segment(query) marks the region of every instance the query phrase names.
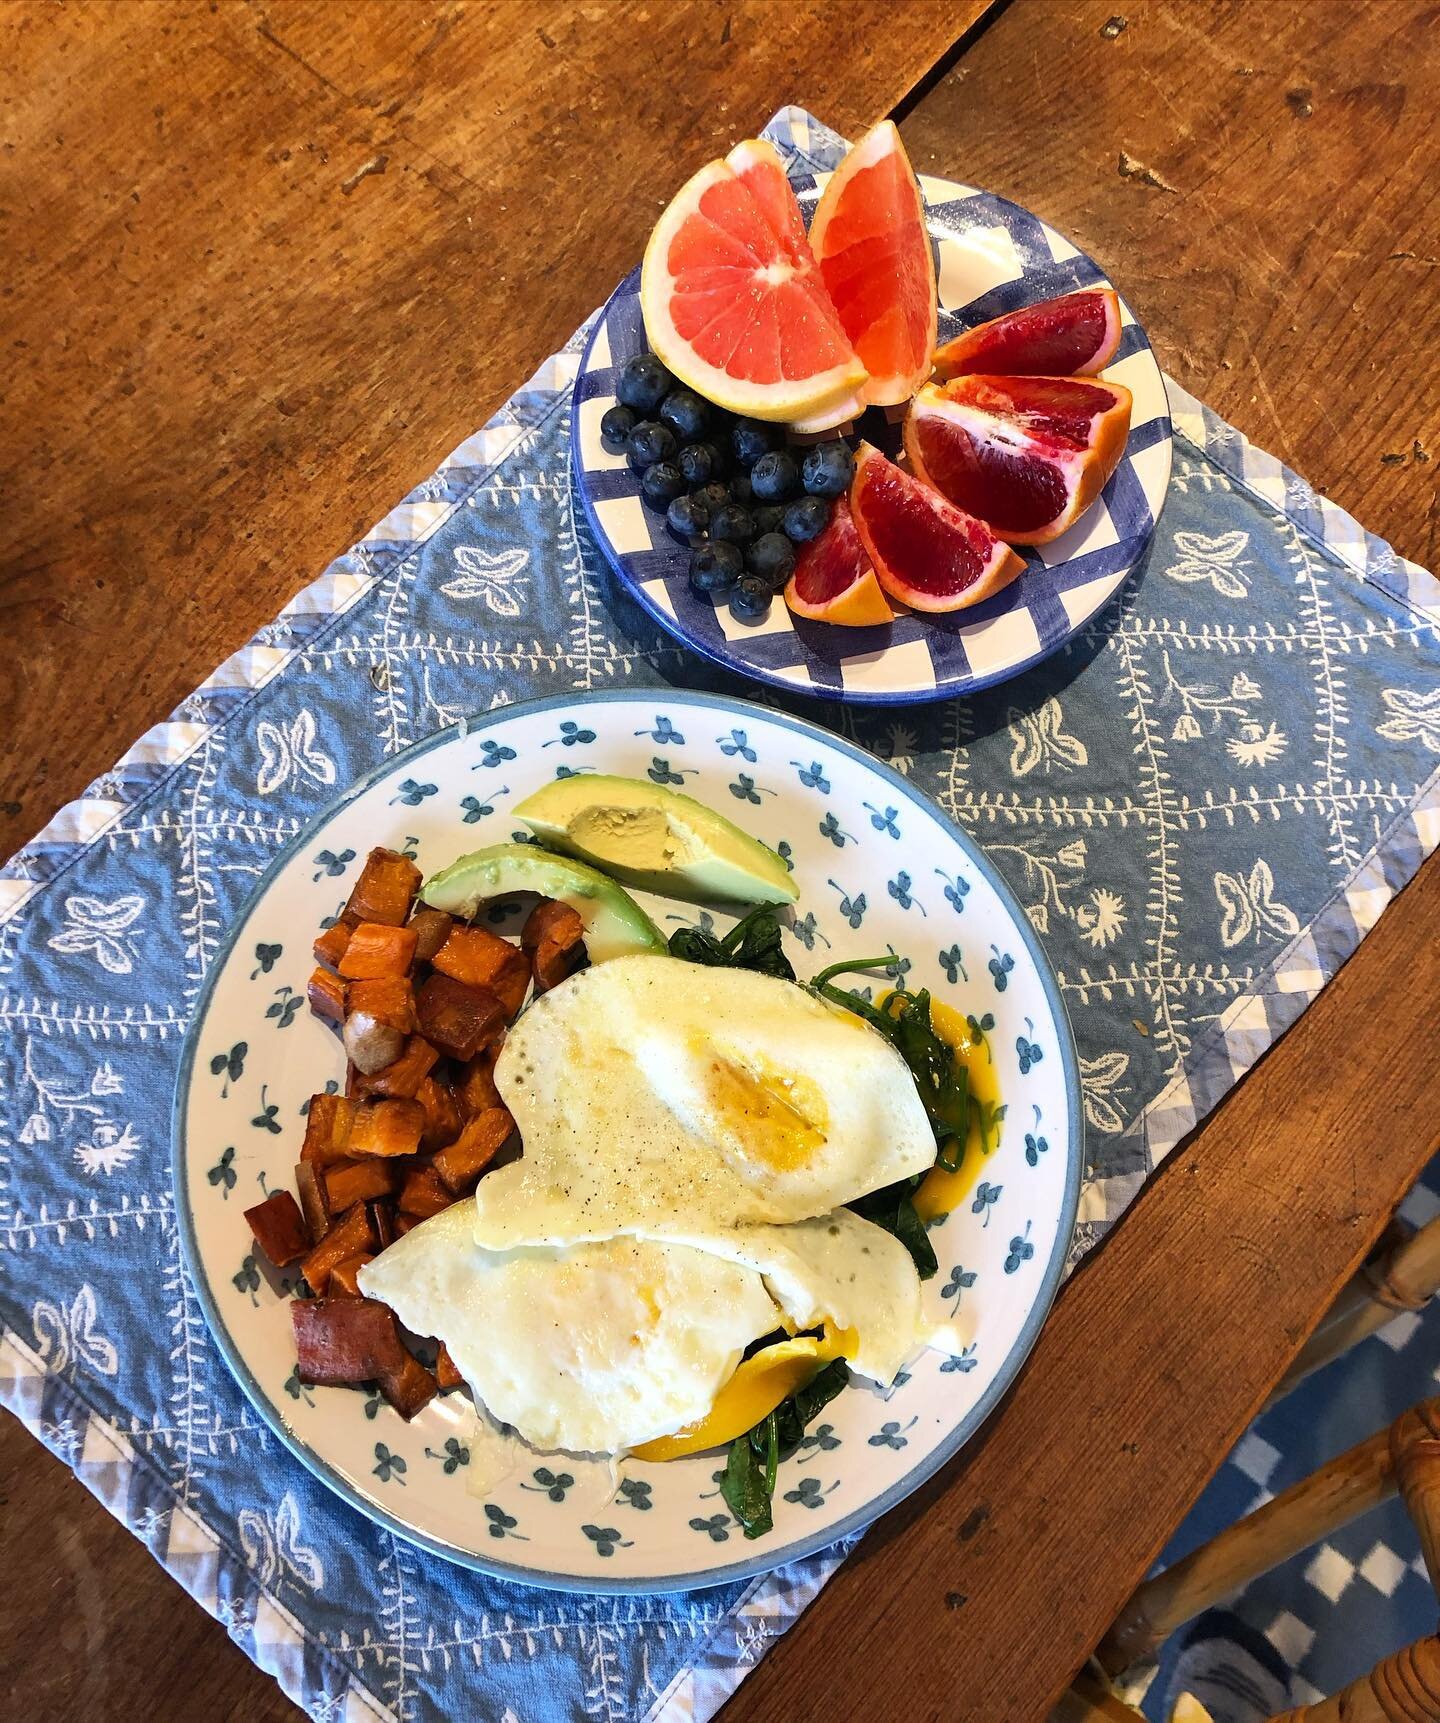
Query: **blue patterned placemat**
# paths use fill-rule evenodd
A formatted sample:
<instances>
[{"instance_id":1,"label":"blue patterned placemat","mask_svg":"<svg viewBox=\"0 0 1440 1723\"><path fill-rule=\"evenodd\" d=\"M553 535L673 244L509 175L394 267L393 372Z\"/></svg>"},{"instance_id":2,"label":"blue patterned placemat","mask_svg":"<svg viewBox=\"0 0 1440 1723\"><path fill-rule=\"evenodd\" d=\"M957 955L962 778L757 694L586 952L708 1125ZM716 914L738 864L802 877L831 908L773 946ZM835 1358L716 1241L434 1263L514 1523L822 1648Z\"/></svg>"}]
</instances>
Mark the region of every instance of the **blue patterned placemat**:
<instances>
[{"instance_id":1,"label":"blue patterned placemat","mask_svg":"<svg viewBox=\"0 0 1440 1723\"><path fill-rule=\"evenodd\" d=\"M665 641L615 589L576 511L567 468L568 408L583 330L478 434L0 872L0 1242L0 1394L285 1689L317 1717L434 1720L464 1714L517 1723L708 1718L833 1571L842 1549L746 1584L682 1596L592 1600L532 1591L436 1563L379 1530L329 1494L269 1437L212 1348L181 1261L168 1173L170 1101L184 1030L209 960L260 872L337 790L416 738L494 704L558 690L679 684L753 693ZM1305 1008L1440 838L1440 587L1172 385L1177 464L1153 550L1111 607L1045 666L972 700L884 715L794 701L905 772L982 842L1024 902L1059 973L1082 1059L1089 1162L1075 1255L1094 1245L1164 1155ZM807 170L834 164L841 141L793 108L769 132Z\"/></svg>"}]
</instances>

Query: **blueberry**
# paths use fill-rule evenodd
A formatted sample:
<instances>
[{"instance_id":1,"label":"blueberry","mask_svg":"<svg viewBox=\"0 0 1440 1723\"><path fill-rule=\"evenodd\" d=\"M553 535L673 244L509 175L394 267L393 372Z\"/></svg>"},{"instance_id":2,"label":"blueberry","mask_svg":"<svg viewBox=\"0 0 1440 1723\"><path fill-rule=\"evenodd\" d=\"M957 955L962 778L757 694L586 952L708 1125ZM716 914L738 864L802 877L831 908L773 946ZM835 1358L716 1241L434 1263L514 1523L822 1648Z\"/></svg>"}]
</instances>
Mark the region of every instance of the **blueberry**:
<instances>
[{"instance_id":1,"label":"blueberry","mask_svg":"<svg viewBox=\"0 0 1440 1723\"><path fill-rule=\"evenodd\" d=\"M708 403L692 391L682 387L670 391L661 403L659 414L661 421L669 426L682 442L690 443L704 436L709 424L710 414Z\"/></svg>"},{"instance_id":2,"label":"blueberry","mask_svg":"<svg viewBox=\"0 0 1440 1723\"><path fill-rule=\"evenodd\" d=\"M648 466L642 475L641 488L645 500L657 508L667 508L670 503L683 495L685 491L685 482L678 468L669 461L661 461Z\"/></svg>"},{"instance_id":3,"label":"blueberry","mask_svg":"<svg viewBox=\"0 0 1440 1723\"><path fill-rule=\"evenodd\" d=\"M605 447L613 452L624 446L632 429L638 421L636 413L629 407L617 404L605 411L600 423L601 438Z\"/></svg>"},{"instance_id":4,"label":"blueberry","mask_svg":"<svg viewBox=\"0 0 1440 1723\"><path fill-rule=\"evenodd\" d=\"M712 539L727 541L737 544L747 543L755 535L754 517L749 509L737 503L730 503L723 506L711 515L710 528Z\"/></svg>"},{"instance_id":5,"label":"blueberry","mask_svg":"<svg viewBox=\"0 0 1440 1723\"><path fill-rule=\"evenodd\" d=\"M730 488L725 484L717 481L713 481L703 485L692 493L697 501L703 502L711 516L732 500Z\"/></svg>"},{"instance_id":6,"label":"blueberry","mask_svg":"<svg viewBox=\"0 0 1440 1723\"><path fill-rule=\"evenodd\" d=\"M737 472L729 478L728 483L731 494L734 500L747 504L752 500L753 492L750 478L747 472Z\"/></svg>"},{"instance_id":7,"label":"blueberry","mask_svg":"<svg viewBox=\"0 0 1440 1723\"><path fill-rule=\"evenodd\" d=\"M761 578L747 574L737 582L729 597L729 607L733 615L744 620L756 620L766 615L772 602L772 592L770 586Z\"/></svg>"},{"instance_id":8,"label":"blueberry","mask_svg":"<svg viewBox=\"0 0 1440 1723\"><path fill-rule=\"evenodd\" d=\"M836 440L812 446L805 454L802 471L803 488L808 494L825 497L838 496L848 489L853 478L854 464L852 453L842 440Z\"/></svg>"},{"instance_id":9,"label":"blueberry","mask_svg":"<svg viewBox=\"0 0 1440 1723\"><path fill-rule=\"evenodd\" d=\"M734 455L741 466L749 468L765 453L779 448L783 442L783 430L777 425L749 419L736 420L731 430L731 445Z\"/></svg>"},{"instance_id":10,"label":"blueberry","mask_svg":"<svg viewBox=\"0 0 1440 1723\"><path fill-rule=\"evenodd\" d=\"M706 504L695 495L679 495L669 502L667 513L667 525L672 534L683 541L688 542L703 535L709 524L710 512Z\"/></svg>"},{"instance_id":11,"label":"blueberry","mask_svg":"<svg viewBox=\"0 0 1440 1723\"><path fill-rule=\"evenodd\" d=\"M669 428L654 421L642 421L632 429L626 445L629 463L635 471L642 472L648 467L658 462L668 462L676 451L675 439Z\"/></svg>"},{"instance_id":12,"label":"blueberry","mask_svg":"<svg viewBox=\"0 0 1440 1723\"><path fill-rule=\"evenodd\" d=\"M756 536L783 532L783 519L786 511L783 504L765 504L752 509Z\"/></svg>"},{"instance_id":13,"label":"blueberry","mask_svg":"<svg viewBox=\"0 0 1440 1723\"><path fill-rule=\"evenodd\" d=\"M799 470L793 455L783 449L764 454L751 469L751 482L755 496L765 502L782 502L794 495L799 489Z\"/></svg>"},{"instance_id":14,"label":"blueberry","mask_svg":"<svg viewBox=\"0 0 1440 1723\"><path fill-rule=\"evenodd\" d=\"M742 553L735 544L713 541L694 549L690 558L689 578L692 588L700 593L714 593L723 591L732 586L744 573L744 561Z\"/></svg>"},{"instance_id":15,"label":"blueberry","mask_svg":"<svg viewBox=\"0 0 1440 1723\"><path fill-rule=\"evenodd\" d=\"M619 402L643 415L652 414L658 409L666 395L675 385L675 378L653 354L643 353L629 360L621 369L616 390Z\"/></svg>"},{"instance_id":16,"label":"blueberry","mask_svg":"<svg viewBox=\"0 0 1440 1723\"><path fill-rule=\"evenodd\" d=\"M710 444L701 442L689 444L681 448L676 458L676 463L687 484L693 487L703 486L713 478L715 470L714 452Z\"/></svg>"},{"instance_id":17,"label":"blueberry","mask_svg":"<svg viewBox=\"0 0 1440 1723\"><path fill-rule=\"evenodd\" d=\"M818 536L828 524L831 512L831 504L827 498L812 495L803 497L793 502L784 510L783 531L795 544L807 542Z\"/></svg>"},{"instance_id":18,"label":"blueberry","mask_svg":"<svg viewBox=\"0 0 1440 1723\"><path fill-rule=\"evenodd\" d=\"M771 592L778 592L784 587L795 567L795 551L789 539L779 532L772 532L756 538L746 550L746 566L749 574L764 581Z\"/></svg>"}]
</instances>

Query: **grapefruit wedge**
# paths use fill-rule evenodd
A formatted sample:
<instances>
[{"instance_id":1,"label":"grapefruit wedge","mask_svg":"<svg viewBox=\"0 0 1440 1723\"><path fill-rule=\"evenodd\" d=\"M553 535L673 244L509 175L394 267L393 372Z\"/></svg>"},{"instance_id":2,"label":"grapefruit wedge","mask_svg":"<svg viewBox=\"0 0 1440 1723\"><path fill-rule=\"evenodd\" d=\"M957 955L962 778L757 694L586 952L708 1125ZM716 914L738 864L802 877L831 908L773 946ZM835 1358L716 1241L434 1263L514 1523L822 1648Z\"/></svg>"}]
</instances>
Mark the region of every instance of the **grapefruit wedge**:
<instances>
[{"instance_id":1,"label":"grapefruit wedge","mask_svg":"<svg viewBox=\"0 0 1440 1723\"><path fill-rule=\"evenodd\" d=\"M709 163L690 179L663 213L648 242L642 270L641 304L649 345L676 376L707 399L731 411L759 419L785 422L814 416L855 390L865 373L826 293L805 235L803 222L778 154L762 140L746 140L725 159Z\"/></svg>"},{"instance_id":2,"label":"grapefruit wedge","mask_svg":"<svg viewBox=\"0 0 1440 1723\"><path fill-rule=\"evenodd\" d=\"M843 626L871 626L891 621L894 617L858 533L845 495L836 499L830 521L822 533L798 548L796 566L784 593L786 605L798 616Z\"/></svg>"},{"instance_id":3,"label":"grapefruit wedge","mask_svg":"<svg viewBox=\"0 0 1440 1723\"><path fill-rule=\"evenodd\" d=\"M810 243L832 303L869 377L861 392L867 405L893 405L907 400L930 374L937 335L936 277L922 197L895 125L885 120L853 147L825 187L811 224Z\"/></svg>"},{"instance_id":4,"label":"grapefruit wedge","mask_svg":"<svg viewBox=\"0 0 1440 1723\"><path fill-rule=\"evenodd\" d=\"M1123 455L1131 416L1131 394L1123 386L1091 378L963 376L940 388L928 384L917 396L905 423L904 442L910 465L917 477L1011 544L1044 544L1058 537L1093 503Z\"/></svg>"},{"instance_id":5,"label":"grapefruit wedge","mask_svg":"<svg viewBox=\"0 0 1440 1723\"><path fill-rule=\"evenodd\" d=\"M982 323L941 346L934 355L936 373L942 380L973 373L996 375L1096 375L1113 359L1122 335L1118 295L1111 288L1094 288L1043 301Z\"/></svg>"},{"instance_id":6,"label":"grapefruit wedge","mask_svg":"<svg viewBox=\"0 0 1440 1723\"><path fill-rule=\"evenodd\" d=\"M890 596L919 611L942 614L970 607L1002 589L1023 570L1023 560L981 523L914 476L902 470L871 445L861 443L849 499L856 528L882 589Z\"/></svg>"}]
</instances>

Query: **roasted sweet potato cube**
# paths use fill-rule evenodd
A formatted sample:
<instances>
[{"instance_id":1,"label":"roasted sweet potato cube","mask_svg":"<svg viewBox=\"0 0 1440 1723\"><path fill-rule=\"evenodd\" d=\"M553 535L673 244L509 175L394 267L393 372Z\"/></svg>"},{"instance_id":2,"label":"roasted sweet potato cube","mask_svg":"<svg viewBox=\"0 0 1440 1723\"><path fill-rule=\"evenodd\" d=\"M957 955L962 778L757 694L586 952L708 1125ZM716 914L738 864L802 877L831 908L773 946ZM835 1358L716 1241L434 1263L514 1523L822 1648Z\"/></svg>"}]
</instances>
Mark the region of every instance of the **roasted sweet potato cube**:
<instances>
[{"instance_id":1,"label":"roasted sweet potato cube","mask_svg":"<svg viewBox=\"0 0 1440 1723\"><path fill-rule=\"evenodd\" d=\"M423 906L414 912L408 925L415 932L417 940L415 955L415 963L429 963L443 944L455 922L453 917L445 911Z\"/></svg>"},{"instance_id":2,"label":"roasted sweet potato cube","mask_svg":"<svg viewBox=\"0 0 1440 1723\"><path fill-rule=\"evenodd\" d=\"M346 1148L355 1110L354 1103L346 1097L323 1093L311 1096L306 1117L306 1129L301 1155L302 1161L315 1163L321 1166L346 1157Z\"/></svg>"},{"instance_id":3,"label":"roasted sweet potato cube","mask_svg":"<svg viewBox=\"0 0 1440 1723\"><path fill-rule=\"evenodd\" d=\"M422 877L419 869L409 857L385 848L374 848L370 853L342 914L342 919L353 928L365 921L399 927L405 923Z\"/></svg>"},{"instance_id":4,"label":"roasted sweet potato cube","mask_svg":"<svg viewBox=\"0 0 1440 1723\"><path fill-rule=\"evenodd\" d=\"M495 1050L490 1049L470 1061L461 1068L456 1088L456 1096L461 1110L467 1118L504 1104L494 1081Z\"/></svg>"},{"instance_id":5,"label":"roasted sweet potato cube","mask_svg":"<svg viewBox=\"0 0 1440 1723\"><path fill-rule=\"evenodd\" d=\"M417 1220L428 1218L449 1206L456 1200L432 1166L422 1165L412 1169L401 1191L398 1205L402 1216L411 1215Z\"/></svg>"},{"instance_id":6,"label":"roasted sweet potato cube","mask_svg":"<svg viewBox=\"0 0 1440 1723\"><path fill-rule=\"evenodd\" d=\"M396 1187L397 1180L394 1168L384 1160L368 1159L338 1163L325 1169L324 1186L328 1208L333 1213L340 1213L357 1203L366 1203L377 1198L391 1195Z\"/></svg>"},{"instance_id":7,"label":"roasted sweet potato cube","mask_svg":"<svg viewBox=\"0 0 1440 1723\"><path fill-rule=\"evenodd\" d=\"M435 1367L435 1373L440 1392L447 1393L465 1385L464 1378L454 1363L445 1345L439 1344Z\"/></svg>"},{"instance_id":8,"label":"roasted sweet potato cube","mask_svg":"<svg viewBox=\"0 0 1440 1723\"><path fill-rule=\"evenodd\" d=\"M285 1189L273 1193L262 1202L246 1210L244 1216L260 1249L275 1266L283 1266L303 1256L311 1247L302 1212L293 1195Z\"/></svg>"},{"instance_id":9,"label":"roasted sweet potato cube","mask_svg":"<svg viewBox=\"0 0 1440 1723\"><path fill-rule=\"evenodd\" d=\"M347 1016L363 1015L377 1023L393 1028L403 1035L409 1035L415 1029L415 999L411 983L406 976L389 976L352 981L347 988Z\"/></svg>"},{"instance_id":10,"label":"roasted sweet potato cube","mask_svg":"<svg viewBox=\"0 0 1440 1723\"><path fill-rule=\"evenodd\" d=\"M439 1052L420 1035L410 1035L406 1041L400 1057L366 1080L370 1093L389 1097L415 1099L439 1058Z\"/></svg>"},{"instance_id":11,"label":"roasted sweet potato cube","mask_svg":"<svg viewBox=\"0 0 1440 1723\"><path fill-rule=\"evenodd\" d=\"M455 1142L435 1154L432 1165L448 1189L458 1196L468 1193L474 1186L483 1170L515 1128L508 1109L497 1107L478 1114L470 1119Z\"/></svg>"},{"instance_id":12,"label":"roasted sweet potato cube","mask_svg":"<svg viewBox=\"0 0 1440 1723\"><path fill-rule=\"evenodd\" d=\"M348 1143L348 1153L352 1158L406 1156L418 1152L425 1121L424 1108L416 1100L387 1098L362 1102L357 1105Z\"/></svg>"},{"instance_id":13,"label":"roasted sweet potato cube","mask_svg":"<svg viewBox=\"0 0 1440 1723\"><path fill-rule=\"evenodd\" d=\"M571 906L555 900L544 899L532 910L522 931L522 947L528 954L537 993L547 991L574 972L584 958L583 924L579 915Z\"/></svg>"},{"instance_id":14,"label":"roasted sweet potato cube","mask_svg":"<svg viewBox=\"0 0 1440 1723\"><path fill-rule=\"evenodd\" d=\"M510 942L484 928L457 923L432 959L433 966L439 972L473 987L488 988L500 998L509 1018L519 1011L528 987L528 966L522 953Z\"/></svg>"},{"instance_id":15,"label":"roasted sweet potato cube","mask_svg":"<svg viewBox=\"0 0 1440 1723\"><path fill-rule=\"evenodd\" d=\"M358 1203L334 1222L320 1242L312 1248L302 1263L302 1274L316 1295L324 1296L330 1272L336 1264L352 1256L375 1249L376 1241L368 1213L363 1203Z\"/></svg>"},{"instance_id":16,"label":"roasted sweet potato cube","mask_svg":"<svg viewBox=\"0 0 1440 1723\"><path fill-rule=\"evenodd\" d=\"M330 1216L323 1177L318 1162L302 1160L295 1169L300 1204L312 1245L319 1242L328 1228Z\"/></svg>"},{"instance_id":17,"label":"roasted sweet potato cube","mask_svg":"<svg viewBox=\"0 0 1440 1723\"><path fill-rule=\"evenodd\" d=\"M313 953L317 963L337 971L349 944L352 930L344 921L337 921L314 940Z\"/></svg>"},{"instance_id":18,"label":"roasted sweet potato cube","mask_svg":"<svg viewBox=\"0 0 1440 1723\"><path fill-rule=\"evenodd\" d=\"M364 1298L321 1299L292 1301L290 1306L299 1377L307 1383L323 1385L355 1384L376 1379L380 1368L394 1370L400 1367L399 1353L405 1352L393 1312L384 1304Z\"/></svg>"},{"instance_id":19,"label":"roasted sweet potato cube","mask_svg":"<svg viewBox=\"0 0 1440 1723\"><path fill-rule=\"evenodd\" d=\"M342 1297L357 1298L362 1296L357 1280L358 1270L375 1258L369 1253L360 1253L336 1265L331 1272L327 1289L327 1297Z\"/></svg>"},{"instance_id":20,"label":"roasted sweet potato cube","mask_svg":"<svg viewBox=\"0 0 1440 1723\"><path fill-rule=\"evenodd\" d=\"M416 935L412 927L395 927L366 921L355 928L339 967L339 973L350 981L407 976L413 962L416 946Z\"/></svg>"},{"instance_id":21,"label":"roasted sweet potato cube","mask_svg":"<svg viewBox=\"0 0 1440 1723\"><path fill-rule=\"evenodd\" d=\"M308 1002L313 1013L324 1020L337 1024L342 1023L346 1014L347 990L345 982L325 967L317 967L312 973L307 986Z\"/></svg>"},{"instance_id":22,"label":"roasted sweet potato cube","mask_svg":"<svg viewBox=\"0 0 1440 1723\"><path fill-rule=\"evenodd\" d=\"M450 1085L441 1079L430 1074L418 1087L415 1097L425 1110L425 1123L420 1146L427 1151L443 1147L454 1141L460 1133L462 1122L460 1112Z\"/></svg>"},{"instance_id":23,"label":"roasted sweet potato cube","mask_svg":"<svg viewBox=\"0 0 1440 1723\"><path fill-rule=\"evenodd\" d=\"M396 1214L394 1222L395 1234L397 1238L402 1237L419 1224L424 1217L410 1214L401 1211Z\"/></svg>"},{"instance_id":24,"label":"roasted sweet potato cube","mask_svg":"<svg viewBox=\"0 0 1440 1723\"><path fill-rule=\"evenodd\" d=\"M435 1396L438 1386L435 1376L407 1351L402 1362L377 1377L382 1393L390 1405L407 1420L411 1419Z\"/></svg>"},{"instance_id":25,"label":"roasted sweet potato cube","mask_svg":"<svg viewBox=\"0 0 1440 1723\"><path fill-rule=\"evenodd\" d=\"M394 1206L389 1200L378 1200L369 1204L371 1223L378 1242L378 1250L382 1252L393 1242L396 1235L394 1224Z\"/></svg>"},{"instance_id":26,"label":"roasted sweet potato cube","mask_svg":"<svg viewBox=\"0 0 1440 1723\"><path fill-rule=\"evenodd\" d=\"M462 1060L471 1059L502 1032L506 1022L506 1012L501 1000L489 989L471 986L443 973L434 973L426 980L416 996L416 1012L421 1033L444 1053Z\"/></svg>"}]
</instances>

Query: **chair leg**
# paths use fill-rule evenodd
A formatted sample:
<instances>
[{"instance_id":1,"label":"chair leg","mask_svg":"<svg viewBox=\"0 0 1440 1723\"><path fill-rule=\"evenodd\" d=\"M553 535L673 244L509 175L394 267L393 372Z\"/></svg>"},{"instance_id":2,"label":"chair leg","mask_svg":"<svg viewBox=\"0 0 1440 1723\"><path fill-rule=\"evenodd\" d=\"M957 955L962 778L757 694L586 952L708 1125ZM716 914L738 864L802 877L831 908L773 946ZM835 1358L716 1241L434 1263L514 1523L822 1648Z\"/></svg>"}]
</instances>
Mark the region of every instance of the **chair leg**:
<instances>
[{"instance_id":1,"label":"chair leg","mask_svg":"<svg viewBox=\"0 0 1440 1723\"><path fill-rule=\"evenodd\" d=\"M1392 1655L1339 1694L1311 1706L1285 1712L1269 1723L1435 1723L1440 1717L1440 1639L1432 1636Z\"/></svg>"}]
</instances>

